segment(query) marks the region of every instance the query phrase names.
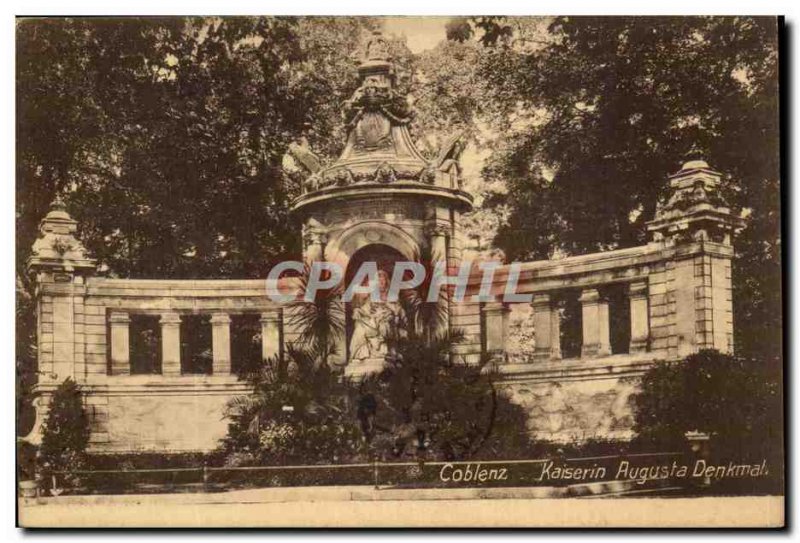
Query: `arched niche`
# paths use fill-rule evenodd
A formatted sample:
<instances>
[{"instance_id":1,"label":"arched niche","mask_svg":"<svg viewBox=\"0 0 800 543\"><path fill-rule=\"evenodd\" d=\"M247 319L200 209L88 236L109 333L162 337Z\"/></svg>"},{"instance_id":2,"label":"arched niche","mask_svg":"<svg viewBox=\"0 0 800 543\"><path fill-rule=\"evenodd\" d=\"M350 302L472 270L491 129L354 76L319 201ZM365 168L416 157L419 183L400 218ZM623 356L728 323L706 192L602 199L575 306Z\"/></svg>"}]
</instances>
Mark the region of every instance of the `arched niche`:
<instances>
[{"instance_id":1,"label":"arched niche","mask_svg":"<svg viewBox=\"0 0 800 543\"><path fill-rule=\"evenodd\" d=\"M398 227L384 222L374 221L365 221L351 226L329 241L325 251L326 259L331 262L336 262L346 271L351 258L360 250L371 245L382 245L387 246L396 251L408 261L419 259L420 249L419 244L409 233Z\"/></svg>"},{"instance_id":2,"label":"arched niche","mask_svg":"<svg viewBox=\"0 0 800 543\"><path fill-rule=\"evenodd\" d=\"M345 286L349 285L361 265L366 262L374 262L378 270L384 271L390 279L393 274L395 263L408 260L406 256L396 249L383 243L373 243L360 248L353 253L345 270ZM363 300L365 295L360 295L353 298L353 301L345 304L345 327L344 342L337 348L338 352L343 353L346 361L350 362L350 343L354 327L353 311Z\"/></svg>"}]
</instances>

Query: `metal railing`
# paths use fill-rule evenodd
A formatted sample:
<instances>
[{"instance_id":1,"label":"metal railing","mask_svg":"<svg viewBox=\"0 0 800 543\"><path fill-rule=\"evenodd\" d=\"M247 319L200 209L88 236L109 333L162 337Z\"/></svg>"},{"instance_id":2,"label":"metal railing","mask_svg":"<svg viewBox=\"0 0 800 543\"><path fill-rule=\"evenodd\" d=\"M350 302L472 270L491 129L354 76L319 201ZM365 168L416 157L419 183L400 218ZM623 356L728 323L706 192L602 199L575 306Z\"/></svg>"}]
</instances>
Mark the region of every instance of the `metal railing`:
<instances>
[{"instance_id":1,"label":"metal railing","mask_svg":"<svg viewBox=\"0 0 800 543\"><path fill-rule=\"evenodd\" d=\"M372 462L312 464L241 466L222 466L202 465L186 467L125 469L96 469L51 471L52 487L61 489L68 478L80 478L81 484L70 489L70 493L91 493L103 490L110 490L123 493L138 492L161 493L179 490L210 491L222 491L237 488L284 486L371 486L377 489L405 487L420 488L514 486L566 486L576 481L570 479L556 480L536 478L531 470L533 466L552 464L560 467L587 464L583 469L606 468L602 475L607 476L615 460L635 460L685 457L687 452L659 452L569 458L560 456L533 459L485 460L445 460L388 462L376 460ZM589 476L582 483L603 482L604 477L599 479ZM317 477L302 476L310 473L322 473ZM503 478L489 477L503 473ZM465 472L473 475L465 480ZM439 473L431 472L431 468L436 468ZM448 469L447 478L442 474Z\"/></svg>"}]
</instances>

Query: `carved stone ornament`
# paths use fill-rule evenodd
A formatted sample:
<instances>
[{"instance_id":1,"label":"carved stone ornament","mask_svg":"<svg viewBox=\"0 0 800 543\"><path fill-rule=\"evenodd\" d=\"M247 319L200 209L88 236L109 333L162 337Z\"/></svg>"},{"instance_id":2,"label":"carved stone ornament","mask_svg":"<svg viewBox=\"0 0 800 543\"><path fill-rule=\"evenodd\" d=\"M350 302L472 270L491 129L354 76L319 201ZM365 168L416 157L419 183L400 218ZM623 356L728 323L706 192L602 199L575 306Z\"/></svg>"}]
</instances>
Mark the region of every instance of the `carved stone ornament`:
<instances>
[{"instance_id":1,"label":"carved stone ornament","mask_svg":"<svg viewBox=\"0 0 800 543\"><path fill-rule=\"evenodd\" d=\"M378 136L387 137L386 128L392 124L407 124L411 119L411 110L405 98L397 93L386 79L376 76L367 76L359 87L345 104L344 108L345 120L349 129L353 129L363 132L361 136L364 140L364 144L369 148L371 144L378 145L379 141L368 140L365 138ZM360 126L368 112L379 116L369 120L364 126Z\"/></svg>"},{"instance_id":2,"label":"carved stone ornament","mask_svg":"<svg viewBox=\"0 0 800 543\"><path fill-rule=\"evenodd\" d=\"M62 256L73 247L73 242L69 237L63 236L56 236L52 241L52 247L58 254Z\"/></svg>"},{"instance_id":3,"label":"carved stone ornament","mask_svg":"<svg viewBox=\"0 0 800 543\"><path fill-rule=\"evenodd\" d=\"M378 168L375 173L375 181L379 183L389 183L393 182L397 179L395 170L392 166L387 163L382 163Z\"/></svg>"},{"instance_id":4,"label":"carved stone ornament","mask_svg":"<svg viewBox=\"0 0 800 543\"><path fill-rule=\"evenodd\" d=\"M447 169L447 165L452 161L458 163L462 154L466 147L465 135L461 132L458 132L447 139L445 143L440 150L435 163L436 167L442 170Z\"/></svg>"},{"instance_id":5,"label":"carved stone ornament","mask_svg":"<svg viewBox=\"0 0 800 543\"><path fill-rule=\"evenodd\" d=\"M451 226L446 223L437 222L435 223L431 223L426 225L424 229L426 236L431 237L445 236L451 233Z\"/></svg>"},{"instance_id":6,"label":"carved stone ornament","mask_svg":"<svg viewBox=\"0 0 800 543\"><path fill-rule=\"evenodd\" d=\"M732 213L722 193L723 183L722 174L713 170L694 147L687 156L681 170L670 176L670 195L666 202L657 206L655 218L647 223L653 241L671 243L685 243L695 241L712 241L726 244L730 243L731 235L744 226L744 219Z\"/></svg>"},{"instance_id":7,"label":"carved stone ornament","mask_svg":"<svg viewBox=\"0 0 800 543\"><path fill-rule=\"evenodd\" d=\"M289 153L305 170L312 174L319 172L322 168L322 164L320 158L311 151L307 146L294 143L289 145Z\"/></svg>"},{"instance_id":8,"label":"carved stone ornament","mask_svg":"<svg viewBox=\"0 0 800 543\"><path fill-rule=\"evenodd\" d=\"M320 184L321 180L320 176L316 175L312 175L305 180L304 185L306 191L314 191L320 188Z\"/></svg>"},{"instance_id":9,"label":"carved stone ornament","mask_svg":"<svg viewBox=\"0 0 800 543\"><path fill-rule=\"evenodd\" d=\"M335 184L338 186L346 186L352 183L352 176L351 172L347 169L342 169L337 171L335 178Z\"/></svg>"},{"instance_id":10,"label":"carved stone ornament","mask_svg":"<svg viewBox=\"0 0 800 543\"><path fill-rule=\"evenodd\" d=\"M389 44L379 31L375 31L366 44L365 49L365 61L372 61L377 60L382 61L387 61L390 59Z\"/></svg>"},{"instance_id":11,"label":"carved stone ornament","mask_svg":"<svg viewBox=\"0 0 800 543\"><path fill-rule=\"evenodd\" d=\"M346 131L346 141L339 158L331 164L314 172L322 163L309 151L304 141L291 146L289 151L311 175L303 185L304 193L329 190L333 188L362 184L367 191L372 184L388 184L404 181L403 186L413 191L412 184L438 185L440 178L448 177L449 182L440 184L449 188L459 188L457 159L463 148L461 134L449 138L437 159L430 161L419 152L409 132L413 109L404 89L396 87L395 66L390 60L388 43L379 33L375 33L364 46L364 60L358 68L359 86L344 104L343 113ZM297 209L310 204L315 200L300 197L296 202ZM332 191L327 197L335 197L338 191ZM342 197L350 197L349 192Z\"/></svg>"},{"instance_id":12,"label":"carved stone ornament","mask_svg":"<svg viewBox=\"0 0 800 543\"><path fill-rule=\"evenodd\" d=\"M33 245L27 267L33 272L45 269L57 271L95 270L96 262L88 256L86 250L82 244L75 236L77 229L77 223L66 211L64 203L60 198L56 198L50 207L50 211L40 223L40 235Z\"/></svg>"},{"instance_id":13,"label":"carved stone ornament","mask_svg":"<svg viewBox=\"0 0 800 543\"><path fill-rule=\"evenodd\" d=\"M429 165L420 172L419 177L419 182L426 184L434 184L436 179L436 169L434 165Z\"/></svg>"},{"instance_id":14,"label":"carved stone ornament","mask_svg":"<svg viewBox=\"0 0 800 543\"><path fill-rule=\"evenodd\" d=\"M304 247L306 248L317 245L318 246L324 246L328 241L328 235L326 230L322 227L307 228L303 234L303 239Z\"/></svg>"}]
</instances>

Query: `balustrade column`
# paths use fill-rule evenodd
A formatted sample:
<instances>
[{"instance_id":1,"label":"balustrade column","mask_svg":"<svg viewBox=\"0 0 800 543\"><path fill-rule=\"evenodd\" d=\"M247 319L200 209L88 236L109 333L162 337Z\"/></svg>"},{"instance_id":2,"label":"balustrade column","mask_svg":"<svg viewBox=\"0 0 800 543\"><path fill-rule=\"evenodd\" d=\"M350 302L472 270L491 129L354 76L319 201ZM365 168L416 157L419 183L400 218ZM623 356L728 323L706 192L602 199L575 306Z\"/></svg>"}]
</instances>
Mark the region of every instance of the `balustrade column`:
<instances>
[{"instance_id":1,"label":"balustrade column","mask_svg":"<svg viewBox=\"0 0 800 543\"><path fill-rule=\"evenodd\" d=\"M161 329L162 357L162 374L166 376L175 376L181 374L181 359L180 330L181 319L179 315L175 313L167 313L161 315L160 321Z\"/></svg>"},{"instance_id":2,"label":"balustrade column","mask_svg":"<svg viewBox=\"0 0 800 543\"><path fill-rule=\"evenodd\" d=\"M227 375L231 373L231 356L230 333L230 327L231 319L229 315L221 313L211 315L212 335L213 369L212 372L215 375Z\"/></svg>"},{"instance_id":3,"label":"balustrade column","mask_svg":"<svg viewBox=\"0 0 800 543\"><path fill-rule=\"evenodd\" d=\"M583 289L580 299L582 306L582 331L583 335L581 353L581 357L605 356L611 354L610 343L610 337L608 303L600 294L596 288Z\"/></svg>"},{"instance_id":4,"label":"balustrade column","mask_svg":"<svg viewBox=\"0 0 800 543\"><path fill-rule=\"evenodd\" d=\"M646 281L630 283L628 292L630 309L630 324L631 328L629 353L642 352L647 350L649 338L648 290L648 285Z\"/></svg>"},{"instance_id":5,"label":"balustrade column","mask_svg":"<svg viewBox=\"0 0 800 543\"><path fill-rule=\"evenodd\" d=\"M561 360L562 357L561 352L561 316L558 304L553 300L550 305L551 313L550 311L551 317L550 323L551 331L551 339L550 341L551 351L550 360Z\"/></svg>"},{"instance_id":6,"label":"balustrade column","mask_svg":"<svg viewBox=\"0 0 800 543\"><path fill-rule=\"evenodd\" d=\"M112 312L109 317L110 328L111 354L111 375L128 375L131 373L130 362L130 341L129 337L130 331L130 318L128 314L123 312Z\"/></svg>"},{"instance_id":7,"label":"balustrade column","mask_svg":"<svg viewBox=\"0 0 800 543\"><path fill-rule=\"evenodd\" d=\"M558 332L559 326L558 315L554 310L552 301L550 295L545 293L534 294L532 305L534 314L534 332L535 342L534 359L538 361L549 360L557 353L560 355L560 338Z\"/></svg>"},{"instance_id":8,"label":"balustrade column","mask_svg":"<svg viewBox=\"0 0 800 543\"><path fill-rule=\"evenodd\" d=\"M509 308L501 302L490 302L485 304L483 308L486 344L486 351L495 362L502 362L505 358L505 354L507 335Z\"/></svg>"},{"instance_id":9,"label":"balustrade column","mask_svg":"<svg viewBox=\"0 0 800 543\"><path fill-rule=\"evenodd\" d=\"M262 360L278 357L282 355L281 336L281 326L282 316L279 309L275 311L262 313L260 321L262 328Z\"/></svg>"}]
</instances>

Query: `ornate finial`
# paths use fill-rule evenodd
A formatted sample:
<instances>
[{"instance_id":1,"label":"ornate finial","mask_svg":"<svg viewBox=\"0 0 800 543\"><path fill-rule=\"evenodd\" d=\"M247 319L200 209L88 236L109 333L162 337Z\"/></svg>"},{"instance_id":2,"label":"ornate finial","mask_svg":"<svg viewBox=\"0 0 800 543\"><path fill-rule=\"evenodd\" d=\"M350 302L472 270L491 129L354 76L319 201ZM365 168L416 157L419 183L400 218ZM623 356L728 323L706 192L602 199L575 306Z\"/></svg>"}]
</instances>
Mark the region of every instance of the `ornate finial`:
<instances>
[{"instance_id":1,"label":"ornate finial","mask_svg":"<svg viewBox=\"0 0 800 543\"><path fill-rule=\"evenodd\" d=\"M50 205L50 211L66 211L66 205L63 200L60 194L56 194Z\"/></svg>"},{"instance_id":2,"label":"ornate finial","mask_svg":"<svg viewBox=\"0 0 800 543\"><path fill-rule=\"evenodd\" d=\"M376 61L390 61L389 44L380 31L374 31L371 36L367 41L365 47L365 62Z\"/></svg>"},{"instance_id":3,"label":"ornate finial","mask_svg":"<svg viewBox=\"0 0 800 543\"><path fill-rule=\"evenodd\" d=\"M695 141L690 148L684 155L684 163L681 170L689 170L694 169L709 168L708 164L704 159L705 153L696 141Z\"/></svg>"},{"instance_id":4,"label":"ornate finial","mask_svg":"<svg viewBox=\"0 0 800 543\"><path fill-rule=\"evenodd\" d=\"M653 241L670 244L687 242L708 241L729 245L734 232L743 226L743 220L732 212L721 192L722 174L711 169L705 160L699 146L694 145L685 155L686 161L680 171L669 176L669 196L665 203L659 205L653 220L647 223Z\"/></svg>"},{"instance_id":5,"label":"ornate finial","mask_svg":"<svg viewBox=\"0 0 800 543\"><path fill-rule=\"evenodd\" d=\"M68 213L64 202L60 195L56 195L51 204L49 212L42 220L39 226L40 235L34 243L28 261L28 270L37 271L49 270L57 272L78 273L84 274L94 272L96 265L95 260L89 257L85 248L80 241L75 237L78 229L77 223Z\"/></svg>"}]
</instances>

